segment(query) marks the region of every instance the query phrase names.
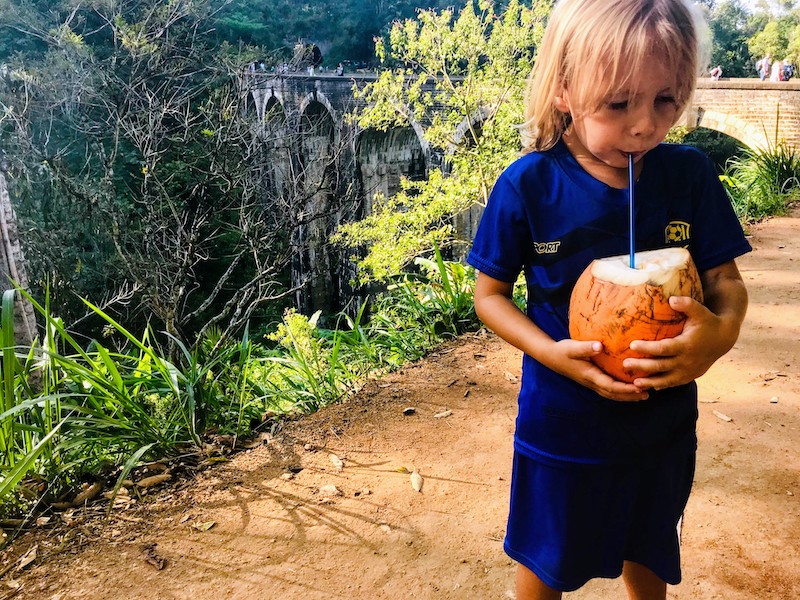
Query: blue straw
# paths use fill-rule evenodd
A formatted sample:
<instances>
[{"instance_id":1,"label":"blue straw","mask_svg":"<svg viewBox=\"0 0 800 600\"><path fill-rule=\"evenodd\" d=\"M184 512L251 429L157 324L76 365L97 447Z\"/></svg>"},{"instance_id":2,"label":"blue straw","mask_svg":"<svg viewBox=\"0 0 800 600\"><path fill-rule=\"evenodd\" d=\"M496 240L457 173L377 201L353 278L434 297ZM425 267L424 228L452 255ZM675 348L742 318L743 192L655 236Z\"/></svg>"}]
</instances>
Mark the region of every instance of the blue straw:
<instances>
[{"instance_id":1,"label":"blue straw","mask_svg":"<svg viewBox=\"0 0 800 600\"><path fill-rule=\"evenodd\" d=\"M630 256L629 265L631 269L635 269L635 245L634 200L634 159L632 154L629 154L628 171L629 179L628 183L629 187L629 239L630 243L629 248L629 252Z\"/></svg>"}]
</instances>

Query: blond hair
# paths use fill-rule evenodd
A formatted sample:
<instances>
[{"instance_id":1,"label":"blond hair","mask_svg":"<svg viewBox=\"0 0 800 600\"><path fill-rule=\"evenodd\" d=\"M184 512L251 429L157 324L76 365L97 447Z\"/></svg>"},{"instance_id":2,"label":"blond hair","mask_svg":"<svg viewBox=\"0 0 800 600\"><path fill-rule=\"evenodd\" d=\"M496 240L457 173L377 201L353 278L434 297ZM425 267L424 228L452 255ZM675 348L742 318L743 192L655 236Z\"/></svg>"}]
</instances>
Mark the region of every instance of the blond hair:
<instances>
[{"instance_id":1,"label":"blond hair","mask_svg":"<svg viewBox=\"0 0 800 600\"><path fill-rule=\"evenodd\" d=\"M701 16L688 0L559 0L554 7L529 78L526 99L525 122L522 126L523 151L546 150L557 142L571 122L571 116L557 110L553 101L568 89L571 105L588 114L597 110L607 98L620 89L636 90L636 76L654 60L662 61L675 80L664 84L671 85L679 115L690 100L698 75L704 72L709 40L708 30Z\"/></svg>"}]
</instances>

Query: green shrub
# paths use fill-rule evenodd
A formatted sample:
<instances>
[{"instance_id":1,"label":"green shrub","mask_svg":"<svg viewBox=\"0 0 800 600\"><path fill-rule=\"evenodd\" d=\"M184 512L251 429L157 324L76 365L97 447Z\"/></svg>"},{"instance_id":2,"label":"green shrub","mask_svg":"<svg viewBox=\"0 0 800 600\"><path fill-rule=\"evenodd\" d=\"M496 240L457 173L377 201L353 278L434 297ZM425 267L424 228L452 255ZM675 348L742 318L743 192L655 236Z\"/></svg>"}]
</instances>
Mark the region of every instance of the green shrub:
<instances>
[{"instance_id":1,"label":"green shrub","mask_svg":"<svg viewBox=\"0 0 800 600\"><path fill-rule=\"evenodd\" d=\"M730 160L721 178L739 218L744 223L755 222L771 215L784 214L789 204L796 196L796 189L800 184L800 157L794 149L782 142L763 151L745 150L743 157Z\"/></svg>"}]
</instances>

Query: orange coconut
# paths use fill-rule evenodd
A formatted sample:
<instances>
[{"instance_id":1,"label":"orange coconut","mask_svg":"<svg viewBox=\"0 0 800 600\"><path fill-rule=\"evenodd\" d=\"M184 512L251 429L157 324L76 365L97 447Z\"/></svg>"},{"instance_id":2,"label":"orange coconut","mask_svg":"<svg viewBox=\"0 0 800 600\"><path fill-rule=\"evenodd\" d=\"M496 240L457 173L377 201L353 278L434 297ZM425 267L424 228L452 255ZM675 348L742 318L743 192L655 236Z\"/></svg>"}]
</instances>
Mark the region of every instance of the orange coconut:
<instances>
[{"instance_id":1,"label":"orange coconut","mask_svg":"<svg viewBox=\"0 0 800 600\"><path fill-rule=\"evenodd\" d=\"M669 248L635 253L635 270L629 267L629 254L595 260L583 271L572 292L569 310L569 329L572 340L599 340L603 345L603 352L592 359L599 367L617 380L631 382L643 373L624 369L621 362L628 357L642 357L646 355L632 351L629 347L633 340L658 340L677 336L683 331L685 315L672 309L667 302L671 296L689 296L702 303L703 295L699 275L688 251L682 248Z\"/></svg>"}]
</instances>

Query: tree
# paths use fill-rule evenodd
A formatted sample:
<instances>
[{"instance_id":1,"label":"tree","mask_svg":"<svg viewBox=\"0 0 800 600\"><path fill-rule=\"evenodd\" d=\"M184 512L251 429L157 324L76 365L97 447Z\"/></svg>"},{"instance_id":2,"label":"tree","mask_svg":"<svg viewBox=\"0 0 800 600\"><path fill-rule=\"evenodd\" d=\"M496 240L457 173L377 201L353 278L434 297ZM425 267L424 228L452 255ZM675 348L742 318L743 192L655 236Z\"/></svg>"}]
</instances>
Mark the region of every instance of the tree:
<instances>
[{"instance_id":1,"label":"tree","mask_svg":"<svg viewBox=\"0 0 800 600\"><path fill-rule=\"evenodd\" d=\"M756 56L763 56L768 53L773 57L773 60L782 60L786 55L789 42L789 36L793 23L788 19L770 20L763 29L748 39L748 45L751 55Z\"/></svg>"},{"instance_id":2,"label":"tree","mask_svg":"<svg viewBox=\"0 0 800 600\"><path fill-rule=\"evenodd\" d=\"M235 74L239 71L240 55L226 44L216 51L206 44L211 13L207 1L177 0L169 2L95 2L92 9L80 6L68 13L18 14L17 28L47 43L45 54L24 56L12 64L0 99L3 118L3 143L15 167L15 189L28 224L27 235L43 285L49 284L59 310L67 308L73 291L130 319L153 320L175 339L190 342L210 327L220 328L224 337L240 329L253 313L269 303L285 304L304 279L291 279L291 261L301 251L299 229L322 217L308 200L330 184L330 178L314 180L287 154L299 144L297 139L274 140L290 134L241 117L246 97ZM263 165L279 164L285 167L277 185L274 169ZM48 15L65 18L59 22L47 22ZM333 163L340 157L333 151L326 159ZM277 161L275 151L287 155ZM299 212L297 206L313 207Z\"/></svg>"},{"instance_id":3,"label":"tree","mask_svg":"<svg viewBox=\"0 0 800 600\"><path fill-rule=\"evenodd\" d=\"M709 26L713 35L713 44L711 65L721 65L723 73L726 77L749 77L754 75L755 71L747 41L755 32L751 25L752 21L747 12L742 6L739 0L727 0L717 5L710 13Z\"/></svg>"},{"instance_id":4,"label":"tree","mask_svg":"<svg viewBox=\"0 0 800 600\"><path fill-rule=\"evenodd\" d=\"M800 61L800 12L795 9L795 2L791 1L773 2L776 9L774 13L766 3L761 7L761 11L754 14L750 21L754 31L747 41L752 56L762 56L769 52L774 60L780 60L787 59L796 66Z\"/></svg>"},{"instance_id":5,"label":"tree","mask_svg":"<svg viewBox=\"0 0 800 600\"><path fill-rule=\"evenodd\" d=\"M295 0L223 0L217 20L218 35L224 40L262 46L264 50L269 52L281 49L288 53L298 40L318 45L322 50L325 65L336 65L340 60L354 63L375 61L373 38L382 34L393 20L413 17L418 8L444 7L449 4L448 0L435 0L421 3L410 0L382 0L375 2L364 0L319 0L312 2L299 2Z\"/></svg>"},{"instance_id":6,"label":"tree","mask_svg":"<svg viewBox=\"0 0 800 600\"><path fill-rule=\"evenodd\" d=\"M516 125L522 122L524 82L530 71L551 2L534 2L530 9L517 0L511 0L503 13L497 15L490 0L469 1L457 15L452 9L421 11L417 18L394 23L386 43L378 39L375 52L386 67L377 81L355 92L368 105L354 116L361 128L386 129L411 125L423 130L430 157L442 156L443 165L429 169L427 181L403 181L403 191L391 198L376 199L372 213L360 221L341 227L337 239L354 249L366 244L368 253L360 262L362 278L382 279L400 271L413 258L432 249L434 245L451 248L465 240L458 240L452 222L453 217L475 205L484 205L496 177L521 149Z\"/></svg>"}]
</instances>

